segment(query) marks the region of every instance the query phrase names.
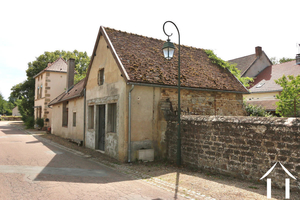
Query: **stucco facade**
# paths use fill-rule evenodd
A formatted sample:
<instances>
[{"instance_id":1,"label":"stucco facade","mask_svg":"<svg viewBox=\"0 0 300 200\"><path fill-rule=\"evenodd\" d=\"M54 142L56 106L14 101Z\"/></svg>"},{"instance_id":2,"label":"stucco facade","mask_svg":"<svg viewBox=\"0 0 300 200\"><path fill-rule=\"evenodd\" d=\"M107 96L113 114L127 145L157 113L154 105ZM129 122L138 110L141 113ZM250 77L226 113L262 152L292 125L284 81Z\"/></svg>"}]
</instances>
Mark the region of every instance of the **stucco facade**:
<instances>
[{"instance_id":1,"label":"stucco facade","mask_svg":"<svg viewBox=\"0 0 300 200\"><path fill-rule=\"evenodd\" d=\"M100 106L105 106L101 108L105 110L105 116L104 123L107 128L107 121L109 113L108 110L108 104L115 103L117 108L116 127L115 132L109 132L105 127L105 145L103 151L107 154L117 159L124 160L126 153L126 147L125 142L127 138L125 136L127 124L127 120L125 114L127 111L127 95L128 87L122 77L114 58L111 53L106 42L102 37L99 42L95 57L91 67L90 74L87 80L86 89L86 132L85 145L90 148L99 149L99 133L100 129L99 122L99 118ZM102 85L98 85L98 74L100 69L104 70L104 81ZM89 123L94 124L92 127ZM90 115L92 111L94 114Z\"/></svg>"},{"instance_id":2,"label":"stucco facade","mask_svg":"<svg viewBox=\"0 0 300 200\"><path fill-rule=\"evenodd\" d=\"M56 104L52 106L52 114L53 112L51 123L51 133L57 135L61 137L70 139L76 141L83 141L84 139L84 98L83 97L79 98L76 98L71 100L67 102L68 114L67 126L62 124L63 118L62 120L63 116L61 113L63 113L63 103Z\"/></svg>"}]
</instances>

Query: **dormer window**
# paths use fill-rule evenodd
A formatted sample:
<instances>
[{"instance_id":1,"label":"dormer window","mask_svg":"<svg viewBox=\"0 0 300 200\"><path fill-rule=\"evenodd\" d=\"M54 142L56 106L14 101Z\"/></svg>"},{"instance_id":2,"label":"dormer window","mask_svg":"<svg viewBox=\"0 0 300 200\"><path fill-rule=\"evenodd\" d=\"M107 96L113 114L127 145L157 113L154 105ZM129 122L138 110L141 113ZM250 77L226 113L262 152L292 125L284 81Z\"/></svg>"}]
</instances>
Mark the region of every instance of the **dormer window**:
<instances>
[{"instance_id":1,"label":"dormer window","mask_svg":"<svg viewBox=\"0 0 300 200\"><path fill-rule=\"evenodd\" d=\"M104 81L104 69L100 69L98 72L98 83L99 87L101 85L103 85Z\"/></svg>"},{"instance_id":2,"label":"dormer window","mask_svg":"<svg viewBox=\"0 0 300 200\"><path fill-rule=\"evenodd\" d=\"M265 83L260 83L255 87L257 88L261 88Z\"/></svg>"}]
</instances>

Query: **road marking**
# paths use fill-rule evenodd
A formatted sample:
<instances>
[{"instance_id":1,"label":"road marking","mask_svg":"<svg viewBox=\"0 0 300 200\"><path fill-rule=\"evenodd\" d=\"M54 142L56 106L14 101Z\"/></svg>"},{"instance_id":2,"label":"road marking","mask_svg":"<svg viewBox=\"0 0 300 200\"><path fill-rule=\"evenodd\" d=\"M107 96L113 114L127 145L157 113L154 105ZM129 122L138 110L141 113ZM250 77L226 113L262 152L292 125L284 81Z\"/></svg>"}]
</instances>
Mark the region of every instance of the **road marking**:
<instances>
[{"instance_id":1,"label":"road marking","mask_svg":"<svg viewBox=\"0 0 300 200\"><path fill-rule=\"evenodd\" d=\"M103 170L82 169L76 168L60 168L52 167L32 166L20 166L4 165L0 165L0 173L6 173L27 174L44 174L57 175L74 176L87 177L85 176L92 177L105 177L109 175Z\"/></svg>"}]
</instances>

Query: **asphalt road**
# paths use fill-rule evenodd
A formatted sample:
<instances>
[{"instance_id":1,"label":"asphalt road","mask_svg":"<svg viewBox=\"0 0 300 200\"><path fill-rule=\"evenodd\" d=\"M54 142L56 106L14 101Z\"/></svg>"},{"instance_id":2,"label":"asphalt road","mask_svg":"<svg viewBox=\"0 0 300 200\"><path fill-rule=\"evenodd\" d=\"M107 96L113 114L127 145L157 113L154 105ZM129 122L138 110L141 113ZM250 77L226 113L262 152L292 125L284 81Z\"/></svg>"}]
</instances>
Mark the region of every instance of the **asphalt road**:
<instances>
[{"instance_id":1,"label":"asphalt road","mask_svg":"<svg viewBox=\"0 0 300 200\"><path fill-rule=\"evenodd\" d=\"M93 161L87 157L73 153L43 140L33 135L27 134L17 129L10 126L5 122L0 122L0 199L7 200L22 200L48 199L73 200L82 199L86 200L95 199L99 199L103 200L108 199L112 200L116 199L125 200L138 200L185 199L180 196L175 197L174 193L159 188L149 184L141 180L137 180L99 163Z\"/></svg>"}]
</instances>

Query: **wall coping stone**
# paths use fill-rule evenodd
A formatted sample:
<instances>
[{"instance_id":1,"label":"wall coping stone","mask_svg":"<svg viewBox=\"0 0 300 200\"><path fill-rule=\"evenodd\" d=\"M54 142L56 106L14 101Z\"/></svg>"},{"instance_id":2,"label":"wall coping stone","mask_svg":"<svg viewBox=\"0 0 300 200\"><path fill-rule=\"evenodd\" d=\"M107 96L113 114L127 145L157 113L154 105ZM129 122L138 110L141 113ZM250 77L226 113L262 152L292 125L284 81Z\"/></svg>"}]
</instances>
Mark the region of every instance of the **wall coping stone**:
<instances>
[{"instance_id":1,"label":"wall coping stone","mask_svg":"<svg viewBox=\"0 0 300 200\"><path fill-rule=\"evenodd\" d=\"M187 121L208 122L216 122L233 123L240 124L238 123L251 124L274 125L291 126L300 126L300 118L294 118L274 117L263 117L243 116L219 116L199 115L184 115L180 117L182 121ZM175 119L171 120L175 122Z\"/></svg>"}]
</instances>

